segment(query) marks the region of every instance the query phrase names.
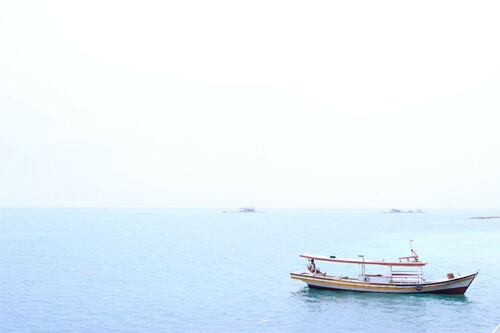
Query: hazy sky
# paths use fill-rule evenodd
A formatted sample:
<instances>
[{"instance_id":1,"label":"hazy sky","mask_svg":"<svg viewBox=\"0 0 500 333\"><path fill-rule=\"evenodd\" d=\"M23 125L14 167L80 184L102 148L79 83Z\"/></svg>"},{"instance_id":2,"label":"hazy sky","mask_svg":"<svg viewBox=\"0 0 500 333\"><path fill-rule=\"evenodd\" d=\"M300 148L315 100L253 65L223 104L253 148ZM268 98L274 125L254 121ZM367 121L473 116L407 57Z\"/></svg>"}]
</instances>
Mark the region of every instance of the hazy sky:
<instances>
[{"instance_id":1,"label":"hazy sky","mask_svg":"<svg viewBox=\"0 0 500 333\"><path fill-rule=\"evenodd\" d=\"M0 206L114 206L215 207L236 208L242 206L298 208L499 208L500 196L500 1L175 1L39 1L5 0L0 2L1 23L0 76Z\"/></svg>"}]
</instances>

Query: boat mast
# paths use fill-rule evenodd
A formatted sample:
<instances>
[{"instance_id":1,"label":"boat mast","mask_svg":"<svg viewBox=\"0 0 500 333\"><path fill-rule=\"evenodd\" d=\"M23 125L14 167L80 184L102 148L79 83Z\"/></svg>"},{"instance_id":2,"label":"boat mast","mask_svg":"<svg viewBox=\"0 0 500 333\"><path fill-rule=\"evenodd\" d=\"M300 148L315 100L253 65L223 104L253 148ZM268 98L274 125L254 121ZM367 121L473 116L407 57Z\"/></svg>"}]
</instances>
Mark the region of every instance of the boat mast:
<instances>
[{"instance_id":1,"label":"boat mast","mask_svg":"<svg viewBox=\"0 0 500 333\"><path fill-rule=\"evenodd\" d=\"M365 275L365 265L364 261L365 263L364 255L358 255L358 257L361 257L363 262L361 265L361 272L364 277Z\"/></svg>"},{"instance_id":2,"label":"boat mast","mask_svg":"<svg viewBox=\"0 0 500 333\"><path fill-rule=\"evenodd\" d=\"M418 262L418 256L414 249L413 249L412 245L413 239L410 239L409 242L410 242L411 256L414 258L415 262ZM423 268L421 265L419 268L419 275L418 279L419 283L422 283L424 279L423 276Z\"/></svg>"}]
</instances>

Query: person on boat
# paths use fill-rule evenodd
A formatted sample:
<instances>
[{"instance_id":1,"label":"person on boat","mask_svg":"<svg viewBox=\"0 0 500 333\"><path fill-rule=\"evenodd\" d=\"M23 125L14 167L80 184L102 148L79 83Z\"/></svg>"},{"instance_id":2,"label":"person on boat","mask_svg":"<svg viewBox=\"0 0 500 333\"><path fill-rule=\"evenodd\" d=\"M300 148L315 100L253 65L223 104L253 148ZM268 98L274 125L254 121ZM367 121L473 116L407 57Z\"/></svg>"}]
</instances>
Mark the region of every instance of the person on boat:
<instances>
[{"instance_id":1,"label":"person on boat","mask_svg":"<svg viewBox=\"0 0 500 333\"><path fill-rule=\"evenodd\" d=\"M307 266L308 269L311 273L318 274L326 275L326 273L322 273L319 268L316 268L315 264L314 259L310 259L309 264Z\"/></svg>"}]
</instances>

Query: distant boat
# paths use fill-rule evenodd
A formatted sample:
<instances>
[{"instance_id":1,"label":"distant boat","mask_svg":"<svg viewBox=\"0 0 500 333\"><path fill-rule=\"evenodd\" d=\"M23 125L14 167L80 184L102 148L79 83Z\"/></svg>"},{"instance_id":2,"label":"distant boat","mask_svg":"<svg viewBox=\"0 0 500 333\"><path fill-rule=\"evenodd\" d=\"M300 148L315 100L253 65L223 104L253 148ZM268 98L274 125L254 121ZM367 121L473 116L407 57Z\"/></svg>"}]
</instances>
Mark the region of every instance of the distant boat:
<instances>
[{"instance_id":1,"label":"distant boat","mask_svg":"<svg viewBox=\"0 0 500 333\"><path fill-rule=\"evenodd\" d=\"M267 213L262 211L257 211L255 207L242 207L237 211L221 211L224 213Z\"/></svg>"},{"instance_id":2,"label":"distant boat","mask_svg":"<svg viewBox=\"0 0 500 333\"><path fill-rule=\"evenodd\" d=\"M424 211L420 209L416 209L415 211L410 210L406 211L404 211L396 209L391 209L391 210L387 212L382 212L385 213L425 213Z\"/></svg>"},{"instance_id":3,"label":"distant boat","mask_svg":"<svg viewBox=\"0 0 500 333\"><path fill-rule=\"evenodd\" d=\"M451 273L447 273L447 279L435 280L428 280L424 279L422 268L427 262L419 260L418 256L413 248L411 248L411 256L405 257L400 257L398 261L387 261L383 260L379 261L365 260L364 256L360 255L361 259L341 259L334 256L323 256L308 254L303 254L299 256L309 259L308 271L299 271L290 273L292 279L301 280L312 288L365 292L390 293L406 294L415 293L433 293L463 295L479 272L456 277ZM332 275L321 272L314 264L314 260L320 260L330 262L357 264L360 266L361 270L358 277L350 277L343 275ZM389 266L389 274L366 274L365 265L372 265ZM414 268L412 271L407 268Z\"/></svg>"}]
</instances>

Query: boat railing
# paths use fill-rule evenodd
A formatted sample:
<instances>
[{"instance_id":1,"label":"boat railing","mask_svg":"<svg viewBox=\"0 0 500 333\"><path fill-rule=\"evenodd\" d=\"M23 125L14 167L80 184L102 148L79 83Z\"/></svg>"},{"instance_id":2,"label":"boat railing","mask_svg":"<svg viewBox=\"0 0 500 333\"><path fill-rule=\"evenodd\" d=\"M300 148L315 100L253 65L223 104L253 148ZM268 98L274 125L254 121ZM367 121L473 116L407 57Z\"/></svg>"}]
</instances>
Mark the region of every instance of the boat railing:
<instances>
[{"instance_id":1,"label":"boat railing","mask_svg":"<svg viewBox=\"0 0 500 333\"><path fill-rule=\"evenodd\" d=\"M391 271L390 277L392 282L397 283L421 283L423 280L423 273L420 271Z\"/></svg>"},{"instance_id":2,"label":"boat railing","mask_svg":"<svg viewBox=\"0 0 500 333\"><path fill-rule=\"evenodd\" d=\"M421 279L423 278L423 274L422 270L391 270L390 275L393 278L416 278Z\"/></svg>"},{"instance_id":3,"label":"boat railing","mask_svg":"<svg viewBox=\"0 0 500 333\"><path fill-rule=\"evenodd\" d=\"M397 277L391 277L391 281L400 283L401 282L416 282L423 281L421 277L413 276L408 276L404 277L400 276L395 276Z\"/></svg>"},{"instance_id":4,"label":"boat railing","mask_svg":"<svg viewBox=\"0 0 500 333\"><path fill-rule=\"evenodd\" d=\"M408 262L418 262L419 260L418 261L418 256L414 255L415 256L408 256L400 257L398 258L401 263L402 260L406 260Z\"/></svg>"}]
</instances>

